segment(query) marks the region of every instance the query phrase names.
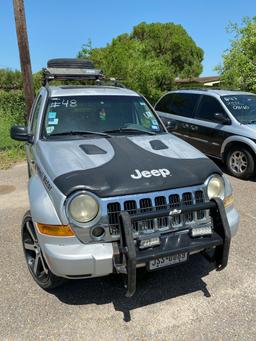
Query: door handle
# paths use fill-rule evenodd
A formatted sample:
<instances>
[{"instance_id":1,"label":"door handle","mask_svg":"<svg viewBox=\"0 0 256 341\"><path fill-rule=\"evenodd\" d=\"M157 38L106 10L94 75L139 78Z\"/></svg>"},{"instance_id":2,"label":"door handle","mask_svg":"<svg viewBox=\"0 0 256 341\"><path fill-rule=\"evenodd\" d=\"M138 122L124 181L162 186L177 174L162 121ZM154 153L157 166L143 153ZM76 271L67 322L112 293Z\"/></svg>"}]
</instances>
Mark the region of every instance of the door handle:
<instances>
[{"instance_id":1,"label":"door handle","mask_svg":"<svg viewBox=\"0 0 256 341\"><path fill-rule=\"evenodd\" d=\"M185 129L189 128L189 124L187 123L183 123L181 124L182 128L186 128Z\"/></svg>"},{"instance_id":2,"label":"door handle","mask_svg":"<svg viewBox=\"0 0 256 341\"><path fill-rule=\"evenodd\" d=\"M192 131L197 131L198 130L198 126L192 125L190 127Z\"/></svg>"}]
</instances>

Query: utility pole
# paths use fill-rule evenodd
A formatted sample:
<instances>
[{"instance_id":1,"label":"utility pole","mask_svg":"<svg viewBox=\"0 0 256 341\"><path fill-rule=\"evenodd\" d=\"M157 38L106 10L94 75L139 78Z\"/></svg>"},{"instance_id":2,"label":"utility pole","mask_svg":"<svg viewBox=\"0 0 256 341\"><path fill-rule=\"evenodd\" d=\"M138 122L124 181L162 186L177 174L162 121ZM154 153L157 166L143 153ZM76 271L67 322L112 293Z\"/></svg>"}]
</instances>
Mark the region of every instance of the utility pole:
<instances>
[{"instance_id":1,"label":"utility pole","mask_svg":"<svg viewBox=\"0 0 256 341\"><path fill-rule=\"evenodd\" d=\"M25 98L26 109L27 111L26 115L28 118L33 103L34 97L34 91L32 75L29 47L27 31L26 24L25 12L24 7L24 0L13 0L14 12L15 16L16 30L18 43L20 60L21 69L23 77L23 86Z\"/></svg>"}]
</instances>

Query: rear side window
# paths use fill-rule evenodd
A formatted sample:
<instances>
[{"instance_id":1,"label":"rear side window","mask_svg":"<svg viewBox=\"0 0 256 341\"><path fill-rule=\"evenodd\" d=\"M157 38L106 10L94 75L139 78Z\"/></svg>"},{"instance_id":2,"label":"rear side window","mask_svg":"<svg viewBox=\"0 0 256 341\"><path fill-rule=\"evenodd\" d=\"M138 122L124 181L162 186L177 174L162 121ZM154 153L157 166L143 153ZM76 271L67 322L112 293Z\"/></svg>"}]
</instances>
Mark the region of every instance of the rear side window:
<instances>
[{"instance_id":1,"label":"rear side window","mask_svg":"<svg viewBox=\"0 0 256 341\"><path fill-rule=\"evenodd\" d=\"M173 94L168 94L166 95L160 99L160 100L156 105L155 110L163 112L169 112L169 108L171 104L173 96Z\"/></svg>"},{"instance_id":2,"label":"rear side window","mask_svg":"<svg viewBox=\"0 0 256 341\"><path fill-rule=\"evenodd\" d=\"M42 102L42 96L40 95L37 100L32 116L31 127L31 131L34 135L36 132L37 124L38 120L38 116L40 111L40 107Z\"/></svg>"},{"instance_id":3,"label":"rear side window","mask_svg":"<svg viewBox=\"0 0 256 341\"><path fill-rule=\"evenodd\" d=\"M199 106L198 110L196 114L196 118L211 121L216 121L215 117L214 119L214 114L217 113L221 113L225 115L226 115L225 111L221 104L218 101L218 100L211 96L206 96L204 95Z\"/></svg>"},{"instance_id":4,"label":"rear side window","mask_svg":"<svg viewBox=\"0 0 256 341\"><path fill-rule=\"evenodd\" d=\"M156 107L156 110L175 115L186 117L193 117L194 110L198 100L199 96L199 95L195 94L175 93L171 93L173 94L168 94L162 98L159 102Z\"/></svg>"}]
</instances>

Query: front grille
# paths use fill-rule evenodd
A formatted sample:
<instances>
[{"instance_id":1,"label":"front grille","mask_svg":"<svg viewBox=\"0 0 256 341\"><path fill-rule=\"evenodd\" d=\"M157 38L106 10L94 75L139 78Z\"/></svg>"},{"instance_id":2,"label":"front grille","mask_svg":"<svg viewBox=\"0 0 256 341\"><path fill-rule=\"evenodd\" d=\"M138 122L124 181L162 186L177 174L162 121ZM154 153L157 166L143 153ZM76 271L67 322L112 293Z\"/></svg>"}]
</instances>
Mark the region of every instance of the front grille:
<instances>
[{"instance_id":1,"label":"front grille","mask_svg":"<svg viewBox=\"0 0 256 341\"><path fill-rule=\"evenodd\" d=\"M119 215L121 211L126 211L131 215L139 213L145 213L149 212L169 209L172 210L176 209L178 210L185 206L186 207L195 204L203 203L205 199L203 190L199 190L194 192L185 192L181 194L176 194L157 196L150 194L150 197L141 198L140 200L130 200L119 202L114 202L108 203L107 208L111 235L119 235ZM147 219L133 223L133 231L135 234L146 233L150 233L155 231L178 230L190 225L203 223L209 220L209 215L204 209L199 211L183 213L173 216L150 219Z\"/></svg>"}]
</instances>

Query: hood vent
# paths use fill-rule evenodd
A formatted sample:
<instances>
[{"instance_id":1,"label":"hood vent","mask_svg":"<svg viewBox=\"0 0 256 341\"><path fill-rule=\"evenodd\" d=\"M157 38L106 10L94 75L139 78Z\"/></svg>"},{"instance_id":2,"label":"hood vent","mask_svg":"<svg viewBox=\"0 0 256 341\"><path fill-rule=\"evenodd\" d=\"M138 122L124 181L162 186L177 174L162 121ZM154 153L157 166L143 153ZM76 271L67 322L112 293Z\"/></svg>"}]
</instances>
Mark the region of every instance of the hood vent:
<instances>
[{"instance_id":1,"label":"hood vent","mask_svg":"<svg viewBox=\"0 0 256 341\"><path fill-rule=\"evenodd\" d=\"M151 142L150 140L150 144L152 148L152 149L157 150L161 150L168 149L168 146L165 144L160 140L152 140Z\"/></svg>"},{"instance_id":2,"label":"hood vent","mask_svg":"<svg viewBox=\"0 0 256 341\"><path fill-rule=\"evenodd\" d=\"M83 145L80 145L80 147L86 154L91 155L106 154L107 152L99 147L95 145L91 144L87 144Z\"/></svg>"}]
</instances>

